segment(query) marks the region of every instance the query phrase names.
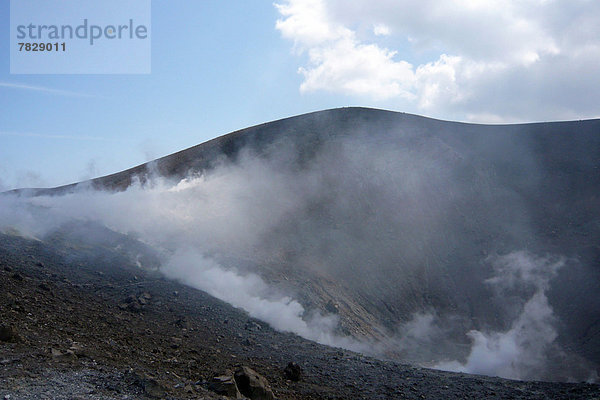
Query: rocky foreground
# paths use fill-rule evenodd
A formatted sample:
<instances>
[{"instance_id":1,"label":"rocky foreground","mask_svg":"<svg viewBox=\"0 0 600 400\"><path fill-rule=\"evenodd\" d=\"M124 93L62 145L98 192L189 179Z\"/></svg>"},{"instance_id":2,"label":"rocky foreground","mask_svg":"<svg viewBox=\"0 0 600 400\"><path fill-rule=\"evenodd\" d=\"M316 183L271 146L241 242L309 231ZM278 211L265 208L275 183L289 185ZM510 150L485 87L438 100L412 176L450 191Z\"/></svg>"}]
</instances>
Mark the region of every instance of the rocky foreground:
<instances>
[{"instance_id":1,"label":"rocky foreground","mask_svg":"<svg viewBox=\"0 0 600 400\"><path fill-rule=\"evenodd\" d=\"M105 248L90 249L52 241L41 242L12 235L0 235L0 399L122 399L145 398L186 399L220 399L230 397L261 399L385 399L394 398L439 399L495 398L500 399L600 399L600 386L582 383L524 382L423 369L367 357L352 352L319 345L294 335L274 331L269 326L202 292L165 279L159 273L140 269L116 250Z\"/></svg>"}]
</instances>

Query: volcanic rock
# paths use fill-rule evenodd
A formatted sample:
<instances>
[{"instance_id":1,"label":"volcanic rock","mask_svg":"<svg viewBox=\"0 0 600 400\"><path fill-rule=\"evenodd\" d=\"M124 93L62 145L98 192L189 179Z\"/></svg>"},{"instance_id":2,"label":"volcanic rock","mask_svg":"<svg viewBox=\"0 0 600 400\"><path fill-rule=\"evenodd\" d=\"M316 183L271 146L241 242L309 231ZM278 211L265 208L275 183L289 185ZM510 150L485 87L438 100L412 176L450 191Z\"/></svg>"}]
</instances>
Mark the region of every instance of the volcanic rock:
<instances>
[{"instance_id":1,"label":"volcanic rock","mask_svg":"<svg viewBox=\"0 0 600 400\"><path fill-rule=\"evenodd\" d=\"M245 396L253 400L274 400L275 397L266 379L250 368L246 366L242 366L235 371L234 378L240 392Z\"/></svg>"},{"instance_id":2,"label":"volcanic rock","mask_svg":"<svg viewBox=\"0 0 600 400\"><path fill-rule=\"evenodd\" d=\"M248 321L245 325L245 329L251 331L258 331L262 329L261 325L254 321Z\"/></svg>"},{"instance_id":3,"label":"volcanic rock","mask_svg":"<svg viewBox=\"0 0 600 400\"><path fill-rule=\"evenodd\" d=\"M18 342L20 338L19 337L15 329L11 326L6 325L2 324L4 325L0 325L0 341L7 342Z\"/></svg>"},{"instance_id":4,"label":"volcanic rock","mask_svg":"<svg viewBox=\"0 0 600 400\"><path fill-rule=\"evenodd\" d=\"M154 378L148 375L144 375L142 376L138 376L137 382L143 389L146 394L151 397L156 398L165 398L165 394L166 390L163 385L162 385Z\"/></svg>"},{"instance_id":5,"label":"volcanic rock","mask_svg":"<svg viewBox=\"0 0 600 400\"><path fill-rule=\"evenodd\" d=\"M284 370L284 373L287 378L292 381L299 381L302 375L302 369L298 364L294 362L290 362L286 367Z\"/></svg>"},{"instance_id":6,"label":"volcanic rock","mask_svg":"<svg viewBox=\"0 0 600 400\"><path fill-rule=\"evenodd\" d=\"M142 311L143 307L147 302L145 298L141 296L137 297L134 295L130 295L122 301L122 303L118 305L121 310L133 312L138 313Z\"/></svg>"},{"instance_id":7,"label":"volcanic rock","mask_svg":"<svg viewBox=\"0 0 600 400\"><path fill-rule=\"evenodd\" d=\"M50 288L48 284L44 282L43 282L38 285L39 288L45 291L50 291Z\"/></svg>"},{"instance_id":8,"label":"volcanic rock","mask_svg":"<svg viewBox=\"0 0 600 400\"><path fill-rule=\"evenodd\" d=\"M71 361L76 359L77 358L75 354L72 350L63 351L59 349L53 348L52 347L51 352L52 358L56 360L63 361Z\"/></svg>"},{"instance_id":9,"label":"volcanic rock","mask_svg":"<svg viewBox=\"0 0 600 400\"><path fill-rule=\"evenodd\" d=\"M229 372L223 375L213 377L213 378L208 387L208 389L218 394L238 399L242 398L241 394L239 390L233 375Z\"/></svg>"}]
</instances>

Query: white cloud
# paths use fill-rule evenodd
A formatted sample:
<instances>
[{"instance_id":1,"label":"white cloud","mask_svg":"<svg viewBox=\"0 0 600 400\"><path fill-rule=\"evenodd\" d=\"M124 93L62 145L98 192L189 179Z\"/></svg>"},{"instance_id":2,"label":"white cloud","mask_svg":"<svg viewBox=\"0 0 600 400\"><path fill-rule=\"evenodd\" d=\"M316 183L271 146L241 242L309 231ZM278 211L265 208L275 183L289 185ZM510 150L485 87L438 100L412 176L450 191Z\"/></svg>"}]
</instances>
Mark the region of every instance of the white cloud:
<instances>
[{"instance_id":1,"label":"white cloud","mask_svg":"<svg viewBox=\"0 0 600 400\"><path fill-rule=\"evenodd\" d=\"M370 44L360 44L352 37L347 37L330 44L313 48L309 50L310 67L298 69L303 74L305 79L300 88L302 92L322 90L367 96L376 100L383 100L395 97L413 98L412 87L414 79L414 73L410 64L403 61L397 62L392 59L396 53Z\"/></svg>"},{"instance_id":2,"label":"white cloud","mask_svg":"<svg viewBox=\"0 0 600 400\"><path fill-rule=\"evenodd\" d=\"M324 3L320 0L304 0L302 1L291 1L285 4L275 4L275 6L285 19L277 21L276 28L281 31L282 35L287 38L292 39L303 46L310 45L317 45L328 41L341 39L352 35L352 32L340 25L335 24L330 21L326 12Z\"/></svg>"},{"instance_id":3,"label":"white cloud","mask_svg":"<svg viewBox=\"0 0 600 400\"><path fill-rule=\"evenodd\" d=\"M284 38L292 40L298 53L307 55L307 63L298 69L304 79L300 88L302 92L328 91L381 102L392 109L401 106L439 116L460 115L464 118L491 116L493 121L595 117L599 115L596 105L600 100L600 77L594 72L600 60L600 3L584 0L575 2L535 0L511 1L489 0L440 1L420 0L341 1L337 0L288 0L276 6L281 16L275 25Z\"/></svg>"},{"instance_id":4,"label":"white cloud","mask_svg":"<svg viewBox=\"0 0 600 400\"><path fill-rule=\"evenodd\" d=\"M387 36L391 34L391 30L390 29L387 25L379 23L380 24L375 24L373 28L373 31L376 36Z\"/></svg>"},{"instance_id":5,"label":"white cloud","mask_svg":"<svg viewBox=\"0 0 600 400\"><path fill-rule=\"evenodd\" d=\"M448 56L443 53L437 61L425 64L418 67L416 71L416 88L420 94L419 99L419 106L422 108L428 108L434 105L440 98L444 98L448 102L452 102L460 100L461 95L459 87L457 83L457 74L463 61L461 57L453 56Z\"/></svg>"}]
</instances>

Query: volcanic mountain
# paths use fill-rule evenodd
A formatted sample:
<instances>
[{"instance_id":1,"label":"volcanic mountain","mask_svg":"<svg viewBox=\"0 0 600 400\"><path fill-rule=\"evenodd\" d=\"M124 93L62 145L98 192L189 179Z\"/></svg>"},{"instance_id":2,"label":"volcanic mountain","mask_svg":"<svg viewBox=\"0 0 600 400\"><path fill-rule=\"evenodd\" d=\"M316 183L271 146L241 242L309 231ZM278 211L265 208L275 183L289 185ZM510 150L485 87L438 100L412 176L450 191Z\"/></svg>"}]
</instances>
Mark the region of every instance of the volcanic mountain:
<instances>
[{"instance_id":1,"label":"volcanic mountain","mask_svg":"<svg viewBox=\"0 0 600 400\"><path fill-rule=\"evenodd\" d=\"M483 125L441 121L408 114L362 108L345 108L306 114L244 129L119 173L54 189L19 189L1 197L0 225L8 242L25 241L4 249L7 259L34 238L36 251L59 254L70 268L114 264L117 254L122 265L137 265L140 275L159 273L220 298L281 331L391 361L410 363L433 368L528 380L573 381L596 380L600 361L600 120L502 125ZM366 392L385 396L382 387ZM311 350L298 344L298 355ZM94 280L89 285L116 285ZM60 272L68 278L68 267Z\"/></svg>"}]
</instances>

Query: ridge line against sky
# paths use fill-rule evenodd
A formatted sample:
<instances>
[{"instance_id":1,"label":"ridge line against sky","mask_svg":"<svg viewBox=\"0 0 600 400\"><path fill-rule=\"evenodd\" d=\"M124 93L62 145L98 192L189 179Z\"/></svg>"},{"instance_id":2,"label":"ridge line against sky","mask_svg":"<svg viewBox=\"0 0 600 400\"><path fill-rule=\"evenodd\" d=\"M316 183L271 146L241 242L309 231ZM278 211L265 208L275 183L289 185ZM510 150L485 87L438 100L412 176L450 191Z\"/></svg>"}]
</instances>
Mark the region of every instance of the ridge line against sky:
<instances>
[{"instance_id":1,"label":"ridge line against sky","mask_svg":"<svg viewBox=\"0 0 600 400\"><path fill-rule=\"evenodd\" d=\"M0 132L27 132L0 135L0 189L28 186L55 186L114 172L181 150L238 129L311 111L348 106L372 107L412 113L446 120L497 123L586 119L600 117L600 2L589 0L466 0L460 1L368 0L283 0L224 4L215 0L200 2L153 0L152 5L152 75L9 75L9 1L0 3L1 61L0 76ZM106 140L64 140L76 136Z\"/></svg>"}]
</instances>

